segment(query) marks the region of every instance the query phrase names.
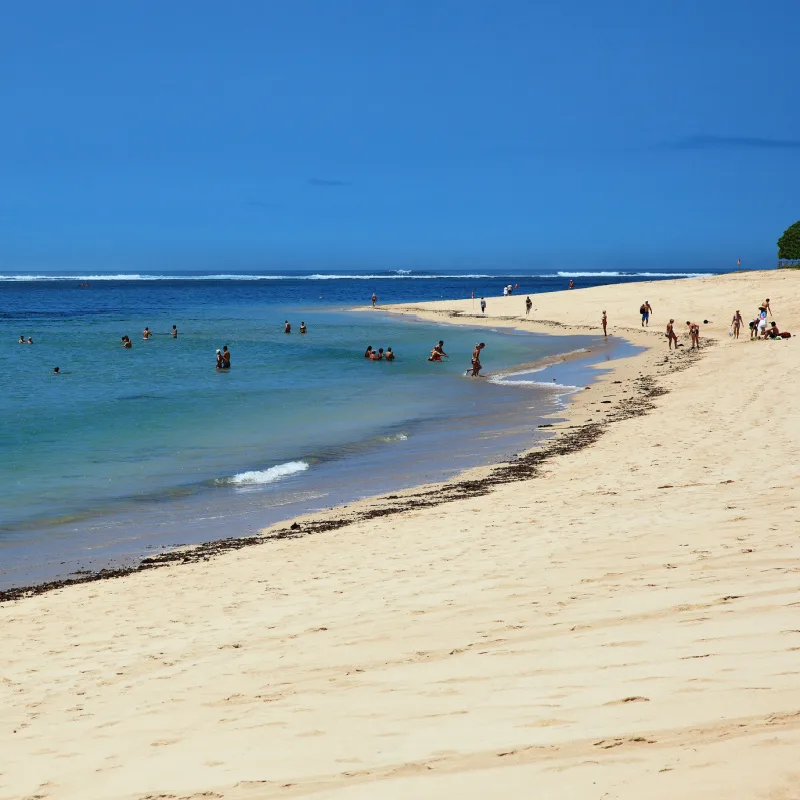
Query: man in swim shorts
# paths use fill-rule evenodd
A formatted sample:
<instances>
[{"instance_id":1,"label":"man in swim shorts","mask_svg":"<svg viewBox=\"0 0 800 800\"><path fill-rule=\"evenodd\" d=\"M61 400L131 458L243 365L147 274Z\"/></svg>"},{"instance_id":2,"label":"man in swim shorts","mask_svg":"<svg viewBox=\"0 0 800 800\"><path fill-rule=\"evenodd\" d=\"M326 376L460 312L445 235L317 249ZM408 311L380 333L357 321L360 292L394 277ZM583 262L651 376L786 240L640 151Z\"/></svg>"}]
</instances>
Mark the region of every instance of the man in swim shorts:
<instances>
[{"instance_id":1,"label":"man in swim shorts","mask_svg":"<svg viewBox=\"0 0 800 800\"><path fill-rule=\"evenodd\" d=\"M145 327L145 328L142 335L144 340L148 340L152 335L151 330L150 332L149 327Z\"/></svg>"},{"instance_id":2,"label":"man in swim shorts","mask_svg":"<svg viewBox=\"0 0 800 800\"><path fill-rule=\"evenodd\" d=\"M391 347L388 347L385 356L385 360L390 361L396 360L395 359L395 355Z\"/></svg>"},{"instance_id":3,"label":"man in swim shorts","mask_svg":"<svg viewBox=\"0 0 800 800\"><path fill-rule=\"evenodd\" d=\"M178 331L176 325L172 325L172 329L171 334L172 338L178 338Z\"/></svg>"},{"instance_id":4,"label":"man in swim shorts","mask_svg":"<svg viewBox=\"0 0 800 800\"><path fill-rule=\"evenodd\" d=\"M471 377L479 377L482 366L480 360L481 352L485 347L485 343L481 342L475 346L472 356L472 370Z\"/></svg>"},{"instance_id":5,"label":"man in swim shorts","mask_svg":"<svg viewBox=\"0 0 800 800\"><path fill-rule=\"evenodd\" d=\"M227 345L223 346L221 357L222 357L222 369L231 369L231 355L228 349Z\"/></svg>"},{"instance_id":6,"label":"man in swim shorts","mask_svg":"<svg viewBox=\"0 0 800 800\"><path fill-rule=\"evenodd\" d=\"M376 293L373 293L371 299L373 308L374 307L376 307L377 303L377 297Z\"/></svg>"},{"instance_id":7,"label":"man in swim shorts","mask_svg":"<svg viewBox=\"0 0 800 800\"><path fill-rule=\"evenodd\" d=\"M686 323L688 327L691 341L691 349L699 349L699 324L688 321Z\"/></svg>"},{"instance_id":8,"label":"man in swim shorts","mask_svg":"<svg viewBox=\"0 0 800 800\"><path fill-rule=\"evenodd\" d=\"M649 326L649 317L652 312L652 308L646 299L640 308L641 318L641 323L642 327Z\"/></svg>"},{"instance_id":9,"label":"man in swim shorts","mask_svg":"<svg viewBox=\"0 0 800 800\"><path fill-rule=\"evenodd\" d=\"M442 357L449 357L443 349L444 342L441 339L435 347L434 345L433 352L438 353Z\"/></svg>"},{"instance_id":10,"label":"man in swim shorts","mask_svg":"<svg viewBox=\"0 0 800 800\"><path fill-rule=\"evenodd\" d=\"M766 318L767 312L771 318L773 315L771 310L769 297L759 307L759 311L762 317Z\"/></svg>"}]
</instances>

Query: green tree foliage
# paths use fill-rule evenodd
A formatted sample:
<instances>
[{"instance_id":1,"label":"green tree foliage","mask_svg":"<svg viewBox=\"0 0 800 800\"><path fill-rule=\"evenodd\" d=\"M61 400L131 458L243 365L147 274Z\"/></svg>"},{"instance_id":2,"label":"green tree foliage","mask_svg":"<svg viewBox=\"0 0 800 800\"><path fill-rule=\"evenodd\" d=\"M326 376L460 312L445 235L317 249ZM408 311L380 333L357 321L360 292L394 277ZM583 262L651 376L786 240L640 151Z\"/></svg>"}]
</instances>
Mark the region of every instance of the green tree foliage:
<instances>
[{"instance_id":1,"label":"green tree foliage","mask_svg":"<svg viewBox=\"0 0 800 800\"><path fill-rule=\"evenodd\" d=\"M778 258L783 259L800 259L800 220L789 227L780 238L777 243L779 250Z\"/></svg>"}]
</instances>

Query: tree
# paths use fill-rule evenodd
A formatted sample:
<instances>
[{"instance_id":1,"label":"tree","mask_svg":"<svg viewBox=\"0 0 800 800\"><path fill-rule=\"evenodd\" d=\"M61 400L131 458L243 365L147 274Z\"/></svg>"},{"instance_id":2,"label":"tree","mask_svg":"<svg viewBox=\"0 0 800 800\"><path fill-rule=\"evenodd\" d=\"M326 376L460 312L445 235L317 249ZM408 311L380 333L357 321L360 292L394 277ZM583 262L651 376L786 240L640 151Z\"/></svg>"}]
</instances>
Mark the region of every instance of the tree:
<instances>
[{"instance_id":1,"label":"tree","mask_svg":"<svg viewBox=\"0 0 800 800\"><path fill-rule=\"evenodd\" d=\"M780 238L777 243L779 249L778 258L793 260L800 259L800 220L789 227Z\"/></svg>"}]
</instances>

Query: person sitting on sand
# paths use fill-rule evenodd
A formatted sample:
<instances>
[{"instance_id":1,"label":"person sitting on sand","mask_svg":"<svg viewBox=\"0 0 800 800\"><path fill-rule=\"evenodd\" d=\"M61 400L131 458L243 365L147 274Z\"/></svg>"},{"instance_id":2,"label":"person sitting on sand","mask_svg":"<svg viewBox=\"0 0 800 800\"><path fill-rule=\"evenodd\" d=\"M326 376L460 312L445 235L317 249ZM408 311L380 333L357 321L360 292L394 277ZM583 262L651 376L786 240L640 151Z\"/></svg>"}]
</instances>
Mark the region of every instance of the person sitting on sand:
<instances>
[{"instance_id":1,"label":"person sitting on sand","mask_svg":"<svg viewBox=\"0 0 800 800\"><path fill-rule=\"evenodd\" d=\"M391 361L395 360L395 354L390 346L389 348L388 346L385 356L385 360L387 361Z\"/></svg>"},{"instance_id":2,"label":"person sitting on sand","mask_svg":"<svg viewBox=\"0 0 800 800\"><path fill-rule=\"evenodd\" d=\"M304 321L301 321L299 332L301 334L306 334L307 332L307 328Z\"/></svg>"},{"instance_id":3,"label":"person sitting on sand","mask_svg":"<svg viewBox=\"0 0 800 800\"><path fill-rule=\"evenodd\" d=\"M529 295L528 297L527 295L525 303L526 309L526 316L528 316L529 315L533 304L531 299Z\"/></svg>"},{"instance_id":4,"label":"person sitting on sand","mask_svg":"<svg viewBox=\"0 0 800 800\"><path fill-rule=\"evenodd\" d=\"M485 347L485 343L477 343L472 355L472 368L471 377L480 377L480 373L482 366L480 359L481 352Z\"/></svg>"},{"instance_id":5,"label":"person sitting on sand","mask_svg":"<svg viewBox=\"0 0 800 800\"><path fill-rule=\"evenodd\" d=\"M373 349L371 345L366 348L366 350L363 357L368 359L371 358L372 352Z\"/></svg>"},{"instance_id":6,"label":"person sitting on sand","mask_svg":"<svg viewBox=\"0 0 800 800\"><path fill-rule=\"evenodd\" d=\"M775 321L773 320L770 326L765 330L764 334L764 338L768 338L773 339L780 338L780 332Z\"/></svg>"},{"instance_id":7,"label":"person sitting on sand","mask_svg":"<svg viewBox=\"0 0 800 800\"><path fill-rule=\"evenodd\" d=\"M145 328L142 335L144 340L148 340L152 335L152 333L149 329L149 327L145 327Z\"/></svg>"},{"instance_id":8,"label":"person sitting on sand","mask_svg":"<svg viewBox=\"0 0 800 800\"><path fill-rule=\"evenodd\" d=\"M670 319L668 324L666 328L666 334L668 338L669 348L671 350L674 342L676 351L678 347L678 339L676 334L674 330L674 319Z\"/></svg>"}]
</instances>

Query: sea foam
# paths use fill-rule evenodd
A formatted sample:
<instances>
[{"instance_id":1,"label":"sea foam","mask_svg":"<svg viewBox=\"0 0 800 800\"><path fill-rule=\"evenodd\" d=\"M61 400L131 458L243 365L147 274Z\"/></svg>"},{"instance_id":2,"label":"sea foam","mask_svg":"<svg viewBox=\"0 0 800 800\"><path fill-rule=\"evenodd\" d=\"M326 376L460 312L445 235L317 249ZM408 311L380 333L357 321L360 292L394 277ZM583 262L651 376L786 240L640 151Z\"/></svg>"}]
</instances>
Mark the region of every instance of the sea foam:
<instances>
[{"instance_id":1,"label":"sea foam","mask_svg":"<svg viewBox=\"0 0 800 800\"><path fill-rule=\"evenodd\" d=\"M309 464L303 461L293 461L274 466L265 470L248 471L236 474L231 477L217 481L218 484L223 485L248 486L269 484L291 475L305 471L309 468Z\"/></svg>"}]
</instances>

